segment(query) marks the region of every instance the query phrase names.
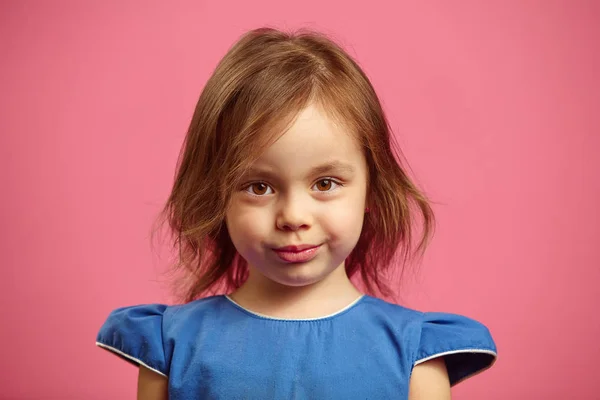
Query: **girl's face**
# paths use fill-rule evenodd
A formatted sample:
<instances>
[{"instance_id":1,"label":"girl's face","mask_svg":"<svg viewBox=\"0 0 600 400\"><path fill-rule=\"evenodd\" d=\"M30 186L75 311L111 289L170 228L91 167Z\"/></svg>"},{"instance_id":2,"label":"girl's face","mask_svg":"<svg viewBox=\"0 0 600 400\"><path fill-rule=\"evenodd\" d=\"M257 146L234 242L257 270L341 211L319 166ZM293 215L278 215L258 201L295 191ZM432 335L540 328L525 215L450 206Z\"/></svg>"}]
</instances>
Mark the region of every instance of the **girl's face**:
<instances>
[{"instance_id":1,"label":"girl's face","mask_svg":"<svg viewBox=\"0 0 600 400\"><path fill-rule=\"evenodd\" d=\"M318 107L311 105L302 111L290 129L263 153L243 180L243 187L237 188L232 197L226 216L226 224L232 241L240 255L248 262L251 277L279 285L300 287L313 284L327 279L332 280L345 276L344 261L355 246L359 238L363 224L367 185L367 164L362 150L354 138L342 128L334 124Z\"/></svg>"}]
</instances>

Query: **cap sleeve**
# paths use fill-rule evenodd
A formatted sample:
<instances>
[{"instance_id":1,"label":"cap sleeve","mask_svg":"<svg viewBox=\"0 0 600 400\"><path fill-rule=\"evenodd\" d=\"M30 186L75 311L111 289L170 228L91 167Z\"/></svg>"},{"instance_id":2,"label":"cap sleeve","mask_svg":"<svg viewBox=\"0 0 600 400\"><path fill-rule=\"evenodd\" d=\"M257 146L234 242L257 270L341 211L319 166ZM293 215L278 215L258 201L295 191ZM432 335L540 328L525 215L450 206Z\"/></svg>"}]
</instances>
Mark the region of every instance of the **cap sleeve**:
<instances>
[{"instance_id":1,"label":"cap sleeve","mask_svg":"<svg viewBox=\"0 0 600 400\"><path fill-rule=\"evenodd\" d=\"M150 305L141 305L118 308L112 311L102 326L97 336L96 345L112 352L123 359L137 366L142 365L166 377L168 375L168 371L163 344L163 315L167 305L152 304Z\"/></svg>"},{"instance_id":2,"label":"cap sleeve","mask_svg":"<svg viewBox=\"0 0 600 400\"><path fill-rule=\"evenodd\" d=\"M422 325L420 342L415 363L416 365L440 356L444 357L448 372L451 386L456 384L492 366L496 359L497 355L496 345L487 327L475 320L459 315L444 313L424 313Z\"/></svg>"}]
</instances>

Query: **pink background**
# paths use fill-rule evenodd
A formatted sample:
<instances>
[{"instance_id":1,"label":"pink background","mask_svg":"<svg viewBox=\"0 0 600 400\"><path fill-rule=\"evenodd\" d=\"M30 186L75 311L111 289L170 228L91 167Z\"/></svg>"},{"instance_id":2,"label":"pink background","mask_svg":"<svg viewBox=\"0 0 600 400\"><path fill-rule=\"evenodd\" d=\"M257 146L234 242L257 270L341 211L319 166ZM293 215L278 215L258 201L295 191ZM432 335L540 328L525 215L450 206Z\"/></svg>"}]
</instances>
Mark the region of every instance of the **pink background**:
<instances>
[{"instance_id":1,"label":"pink background","mask_svg":"<svg viewBox=\"0 0 600 400\"><path fill-rule=\"evenodd\" d=\"M361 63L380 95L392 125L420 183L437 202L438 231L418 277L407 283L406 305L426 311L436 310L466 314L489 325L499 348L499 360L492 369L455 387L455 399L593 399L600 393L598 370L600 327L600 220L597 207L600 203L600 82L600 2L590 1L494 1L362 2L309 0L293 3L263 0L230 2L6 1L0 2L0 185L3 194L0 207L1 301L0 399L134 399L138 370L95 346L96 333L111 309L124 305L169 301L164 287L156 281L165 260L149 248L150 226L169 190L177 154L200 90L221 56L245 30L268 24L283 28L309 26L334 35Z\"/></svg>"}]
</instances>

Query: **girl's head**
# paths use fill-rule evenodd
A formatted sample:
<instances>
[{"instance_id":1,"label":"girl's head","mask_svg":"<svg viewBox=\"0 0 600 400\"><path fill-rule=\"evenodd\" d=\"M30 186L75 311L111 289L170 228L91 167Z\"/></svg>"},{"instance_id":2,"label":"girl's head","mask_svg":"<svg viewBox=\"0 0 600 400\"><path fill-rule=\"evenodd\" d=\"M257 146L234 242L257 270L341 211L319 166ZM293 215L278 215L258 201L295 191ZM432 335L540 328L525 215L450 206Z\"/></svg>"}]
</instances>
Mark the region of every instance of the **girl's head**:
<instances>
[{"instance_id":1,"label":"girl's head","mask_svg":"<svg viewBox=\"0 0 600 400\"><path fill-rule=\"evenodd\" d=\"M274 282L289 286L308 285L327 278L343 267L349 277L359 276L369 293L393 294L387 283L387 272L396 267L395 262L405 263L414 252L424 251L433 225L433 214L427 201L404 172L394 151L394 141L376 93L362 70L341 48L319 33L302 31L296 34L287 34L274 29L263 28L248 32L224 56L200 95L181 153L174 186L164 211L174 236L179 258L176 267L187 272L179 282L184 285L178 291L184 301L191 301L209 291L227 290L239 287L247 277L249 266ZM289 269L273 249L300 245L320 246L311 261ZM415 210L419 213L423 224L418 244L414 246Z\"/></svg>"}]
</instances>

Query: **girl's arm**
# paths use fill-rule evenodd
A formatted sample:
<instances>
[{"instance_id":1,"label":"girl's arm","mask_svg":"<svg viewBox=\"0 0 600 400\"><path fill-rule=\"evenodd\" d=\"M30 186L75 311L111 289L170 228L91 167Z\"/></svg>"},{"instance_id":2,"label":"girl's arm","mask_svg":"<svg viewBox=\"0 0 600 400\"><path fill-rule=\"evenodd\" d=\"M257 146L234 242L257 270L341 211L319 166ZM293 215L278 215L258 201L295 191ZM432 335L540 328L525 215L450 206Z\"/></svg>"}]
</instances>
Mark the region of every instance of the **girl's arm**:
<instances>
[{"instance_id":1,"label":"girl's arm","mask_svg":"<svg viewBox=\"0 0 600 400\"><path fill-rule=\"evenodd\" d=\"M138 383L137 400L168 400L168 379L161 375L141 365L139 367Z\"/></svg>"},{"instance_id":2,"label":"girl's arm","mask_svg":"<svg viewBox=\"0 0 600 400\"><path fill-rule=\"evenodd\" d=\"M442 356L415 366L410 379L409 392L409 400L451 400L451 393L449 379L445 362Z\"/></svg>"}]
</instances>

